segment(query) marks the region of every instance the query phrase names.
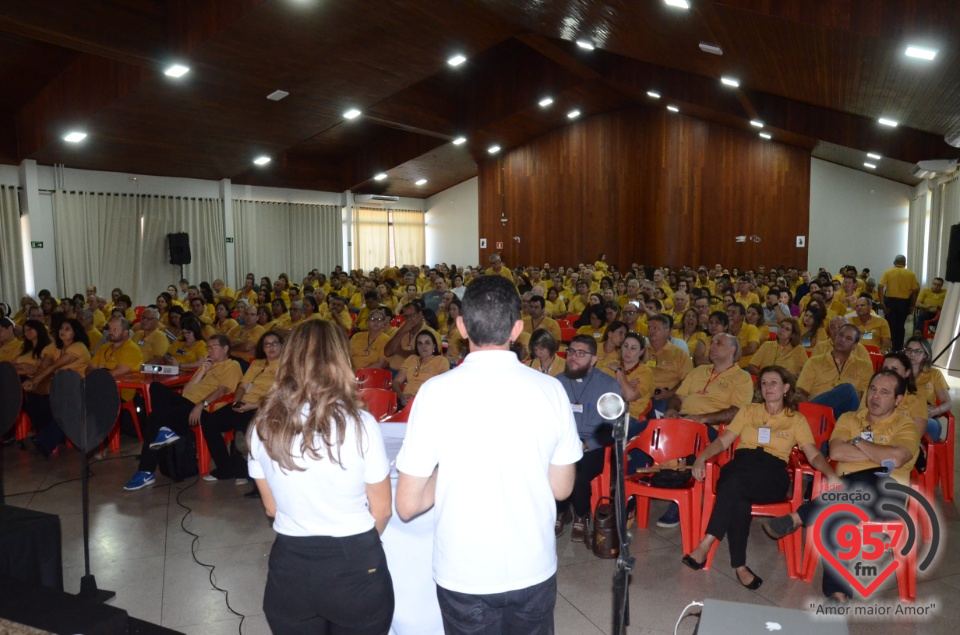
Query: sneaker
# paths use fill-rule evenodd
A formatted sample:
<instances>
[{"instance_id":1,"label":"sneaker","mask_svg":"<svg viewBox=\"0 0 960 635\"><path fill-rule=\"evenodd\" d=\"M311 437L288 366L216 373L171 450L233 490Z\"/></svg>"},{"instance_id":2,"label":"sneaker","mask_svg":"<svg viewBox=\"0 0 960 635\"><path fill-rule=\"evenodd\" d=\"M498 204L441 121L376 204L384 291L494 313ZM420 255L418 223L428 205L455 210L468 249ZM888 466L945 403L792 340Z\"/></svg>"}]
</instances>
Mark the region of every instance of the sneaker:
<instances>
[{"instance_id":1,"label":"sneaker","mask_svg":"<svg viewBox=\"0 0 960 635\"><path fill-rule=\"evenodd\" d=\"M241 477L240 478L236 478L234 482L236 486L241 486L245 485L249 483L249 479Z\"/></svg>"},{"instance_id":2,"label":"sneaker","mask_svg":"<svg viewBox=\"0 0 960 635\"><path fill-rule=\"evenodd\" d=\"M658 527L667 528L673 528L679 526L680 522L679 508L675 503L671 503L670 507L667 510L656 523Z\"/></svg>"},{"instance_id":3,"label":"sneaker","mask_svg":"<svg viewBox=\"0 0 960 635\"><path fill-rule=\"evenodd\" d=\"M202 476L202 479L207 482L215 482L220 479L218 479L212 474L209 473Z\"/></svg>"},{"instance_id":4,"label":"sneaker","mask_svg":"<svg viewBox=\"0 0 960 635\"><path fill-rule=\"evenodd\" d=\"M168 427L161 427L155 440L150 444L149 448L152 450L157 450L177 442L181 437Z\"/></svg>"},{"instance_id":5,"label":"sneaker","mask_svg":"<svg viewBox=\"0 0 960 635\"><path fill-rule=\"evenodd\" d=\"M155 478L152 472L138 471L134 475L124 486L124 490L131 491L141 489L155 483Z\"/></svg>"}]
</instances>

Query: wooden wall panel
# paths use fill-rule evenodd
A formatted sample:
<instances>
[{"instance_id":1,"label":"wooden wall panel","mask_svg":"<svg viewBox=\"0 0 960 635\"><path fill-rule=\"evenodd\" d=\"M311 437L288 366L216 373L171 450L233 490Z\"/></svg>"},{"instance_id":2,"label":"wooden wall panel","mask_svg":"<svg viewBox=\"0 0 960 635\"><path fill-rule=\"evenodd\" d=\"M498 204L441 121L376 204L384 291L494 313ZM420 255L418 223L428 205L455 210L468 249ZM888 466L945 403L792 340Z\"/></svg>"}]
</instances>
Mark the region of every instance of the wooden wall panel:
<instances>
[{"instance_id":1,"label":"wooden wall panel","mask_svg":"<svg viewBox=\"0 0 960 635\"><path fill-rule=\"evenodd\" d=\"M754 268L758 265L806 264L806 248L795 248L796 235L808 235L810 158L805 150L765 141L754 134L662 111L642 109L597 116L559 130L479 164L480 236L489 242L481 257L485 260L501 241L503 258L509 265L547 262L566 265L595 260L599 251L607 252L608 261L623 267L635 262L648 265L721 264L729 267ZM737 243L736 236L748 236L746 243ZM508 223L501 223L501 209Z\"/></svg>"}]
</instances>

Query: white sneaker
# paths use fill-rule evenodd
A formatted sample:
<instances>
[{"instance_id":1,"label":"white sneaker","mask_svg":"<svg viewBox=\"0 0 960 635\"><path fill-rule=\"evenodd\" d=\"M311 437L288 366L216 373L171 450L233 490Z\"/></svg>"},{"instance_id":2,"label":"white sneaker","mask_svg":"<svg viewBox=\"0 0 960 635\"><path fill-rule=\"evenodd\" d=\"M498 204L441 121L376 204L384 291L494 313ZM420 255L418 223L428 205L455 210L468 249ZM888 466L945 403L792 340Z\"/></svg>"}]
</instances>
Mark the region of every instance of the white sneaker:
<instances>
[{"instance_id":1,"label":"white sneaker","mask_svg":"<svg viewBox=\"0 0 960 635\"><path fill-rule=\"evenodd\" d=\"M209 473L208 473L204 475L203 474L202 479L207 482L215 482L218 480L216 477Z\"/></svg>"},{"instance_id":2,"label":"white sneaker","mask_svg":"<svg viewBox=\"0 0 960 635\"><path fill-rule=\"evenodd\" d=\"M249 480L246 478L236 478L235 481L235 485L237 486L241 486L245 485L249 483Z\"/></svg>"}]
</instances>

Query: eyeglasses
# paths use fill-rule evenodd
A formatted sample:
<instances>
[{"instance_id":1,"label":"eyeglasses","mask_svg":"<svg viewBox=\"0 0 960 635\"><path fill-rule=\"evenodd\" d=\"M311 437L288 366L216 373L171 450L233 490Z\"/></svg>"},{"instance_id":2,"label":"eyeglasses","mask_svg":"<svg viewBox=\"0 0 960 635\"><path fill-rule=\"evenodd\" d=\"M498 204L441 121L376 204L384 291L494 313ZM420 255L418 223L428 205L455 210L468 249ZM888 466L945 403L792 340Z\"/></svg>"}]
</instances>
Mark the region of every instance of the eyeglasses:
<instances>
[{"instance_id":1,"label":"eyeglasses","mask_svg":"<svg viewBox=\"0 0 960 635\"><path fill-rule=\"evenodd\" d=\"M572 357L582 358L587 357L592 355L591 351L584 349L576 349L568 348L567 352L568 356L574 356Z\"/></svg>"},{"instance_id":2,"label":"eyeglasses","mask_svg":"<svg viewBox=\"0 0 960 635\"><path fill-rule=\"evenodd\" d=\"M904 348L903 352L911 356L916 356L925 354L925 350L922 348Z\"/></svg>"},{"instance_id":3,"label":"eyeglasses","mask_svg":"<svg viewBox=\"0 0 960 635\"><path fill-rule=\"evenodd\" d=\"M264 348L271 348L278 347L282 344L278 341L273 341L269 342L265 342L263 345Z\"/></svg>"},{"instance_id":4,"label":"eyeglasses","mask_svg":"<svg viewBox=\"0 0 960 635\"><path fill-rule=\"evenodd\" d=\"M385 321L385 318L381 317L373 317L369 318L369 321L374 322L381 322Z\"/></svg>"}]
</instances>

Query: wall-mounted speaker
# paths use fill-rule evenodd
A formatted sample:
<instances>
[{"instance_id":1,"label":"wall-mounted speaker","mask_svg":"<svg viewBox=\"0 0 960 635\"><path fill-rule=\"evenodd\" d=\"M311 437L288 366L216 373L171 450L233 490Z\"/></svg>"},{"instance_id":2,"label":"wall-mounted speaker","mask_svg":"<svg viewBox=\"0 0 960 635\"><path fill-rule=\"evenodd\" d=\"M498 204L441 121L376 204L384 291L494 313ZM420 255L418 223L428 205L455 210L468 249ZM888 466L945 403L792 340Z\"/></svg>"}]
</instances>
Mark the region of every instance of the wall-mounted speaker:
<instances>
[{"instance_id":1,"label":"wall-mounted speaker","mask_svg":"<svg viewBox=\"0 0 960 635\"><path fill-rule=\"evenodd\" d=\"M951 227L946 265L945 280L948 282L960 282L960 224L956 224Z\"/></svg>"},{"instance_id":2,"label":"wall-mounted speaker","mask_svg":"<svg viewBox=\"0 0 960 635\"><path fill-rule=\"evenodd\" d=\"M170 264L175 265L186 265L191 263L191 254L189 240L189 234L185 233L172 233L167 235L170 255Z\"/></svg>"}]
</instances>

